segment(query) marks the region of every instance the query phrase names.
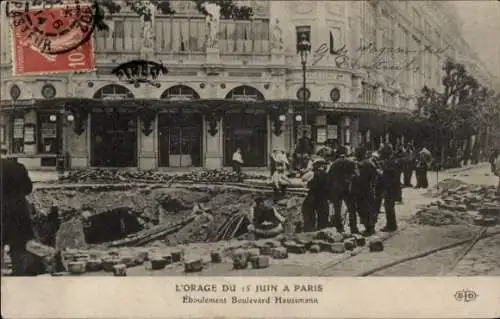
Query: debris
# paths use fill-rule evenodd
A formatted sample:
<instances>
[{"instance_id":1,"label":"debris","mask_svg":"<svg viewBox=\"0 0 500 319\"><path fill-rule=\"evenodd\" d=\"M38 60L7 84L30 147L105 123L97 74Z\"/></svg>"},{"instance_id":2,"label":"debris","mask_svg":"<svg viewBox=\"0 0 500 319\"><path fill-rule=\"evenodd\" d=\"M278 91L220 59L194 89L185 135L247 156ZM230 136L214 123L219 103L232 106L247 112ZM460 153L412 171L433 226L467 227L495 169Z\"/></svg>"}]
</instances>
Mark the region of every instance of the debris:
<instances>
[{"instance_id":1,"label":"debris","mask_svg":"<svg viewBox=\"0 0 500 319\"><path fill-rule=\"evenodd\" d=\"M344 241L344 245L345 249L351 251L355 249L356 247L356 240L353 238L349 238Z\"/></svg>"},{"instance_id":2,"label":"debris","mask_svg":"<svg viewBox=\"0 0 500 319\"><path fill-rule=\"evenodd\" d=\"M167 264L166 263L165 259L161 257L154 257L150 259L150 266L152 270L160 270L165 268Z\"/></svg>"},{"instance_id":3,"label":"debris","mask_svg":"<svg viewBox=\"0 0 500 319\"><path fill-rule=\"evenodd\" d=\"M107 258L103 259L102 264L102 269L103 267L104 271L111 272L113 271L113 267L116 265L121 263L121 260L118 258L111 257L113 258Z\"/></svg>"},{"instance_id":4,"label":"debris","mask_svg":"<svg viewBox=\"0 0 500 319\"><path fill-rule=\"evenodd\" d=\"M329 245L329 251L333 253L337 253L340 254L344 253L346 249L344 243L332 243L330 244Z\"/></svg>"},{"instance_id":5,"label":"debris","mask_svg":"<svg viewBox=\"0 0 500 319\"><path fill-rule=\"evenodd\" d=\"M127 265L123 264L118 264L113 266L113 272L114 276L118 276L122 277L127 275L127 270L126 272Z\"/></svg>"},{"instance_id":6,"label":"debris","mask_svg":"<svg viewBox=\"0 0 500 319\"><path fill-rule=\"evenodd\" d=\"M321 250L320 246L316 244L311 246L310 245L309 251L312 253L319 253Z\"/></svg>"},{"instance_id":7,"label":"debris","mask_svg":"<svg viewBox=\"0 0 500 319\"><path fill-rule=\"evenodd\" d=\"M96 272L102 270L103 264L102 260L98 259L91 259L87 261L86 266L87 271L92 272Z\"/></svg>"},{"instance_id":8,"label":"debris","mask_svg":"<svg viewBox=\"0 0 500 319\"><path fill-rule=\"evenodd\" d=\"M233 251L233 258L232 256L233 262L233 268L236 269L246 269L248 266L249 260L248 256L248 252L241 249L240 249Z\"/></svg>"},{"instance_id":9,"label":"debris","mask_svg":"<svg viewBox=\"0 0 500 319\"><path fill-rule=\"evenodd\" d=\"M382 241L379 239L372 239L369 243L369 248L370 252L381 252L384 250L384 246Z\"/></svg>"},{"instance_id":10,"label":"debris","mask_svg":"<svg viewBox=\"0 0 500 319\"><path fill-rule=\"evenodd\" d=\"M213 251L215 252L211 252L211 259L212 263L221 263L222 261L222 256L221 252L217 251Z\"/></svg>"},{"instance_id":11,"label":"debris","mask_svg":"<svg viewBox=\"0 0 500 319\"><path fill-rule=\"evenodd\" d=\"M268 256L259 256L251 260L252 266L252 268L256 269L260 269L269 267L270 262Z\"/></svg>"},{"instance_id":12,"label":"debris","mask_svg":"<svg viewBox=\"0 0 500 319\"><path fill-rule=\"evenodd\" d=\"M73 261L68 263L68 268L70 273L73 274L80 274L85 273L86 269L86 265L85 262L81 261Z\"/></svg>"},{"instance_id":13,"label":"debris","mask_svg":"<svg viewBox=\"0 0 500 319\"><path fill-rule=\"evenodd\" d=\"M196 259L194 260L190 260L185 262L185 272L189 273L194 272L198 272L202 271L203 267L203 260L201 259Z\"/></svg>"},{"instance_id":14,"label":"debris","mask_svg":"<svg viewBox=\"0 0 500 319\"><path fill-rule=\"evenodd\" d=\"M354 234L353 237L354 237L356 246L365 246L366 242L366 241L365 237L359 234Z\"/></svg>"},{"instance_id":15,"label":"debris","mask_svg":"<svg viewBox=\"0 0 500 319\"><path fill-rule=\"evenodd\" d=\"M288 258L288 256L287 249L284 247L277 247L272 249L272 257L275 259L284 259Z\"/></svg>"}]
</instances>

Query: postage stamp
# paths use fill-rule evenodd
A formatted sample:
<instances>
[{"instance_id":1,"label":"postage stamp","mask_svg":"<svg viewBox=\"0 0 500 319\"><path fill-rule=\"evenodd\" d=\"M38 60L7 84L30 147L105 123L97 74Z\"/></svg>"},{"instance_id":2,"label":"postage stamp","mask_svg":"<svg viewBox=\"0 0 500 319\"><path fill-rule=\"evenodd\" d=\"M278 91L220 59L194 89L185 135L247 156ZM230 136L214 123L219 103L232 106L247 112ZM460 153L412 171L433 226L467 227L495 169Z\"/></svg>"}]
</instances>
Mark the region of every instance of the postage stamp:
<instances>
[{"instance_id":1,"label":"postage stamp","mask_svg":"<svg viewBox=\"0 0 500 319\"><path fill-rule=\"evenodd\" d=\"M94 29L93 5L89 3L71 4L63 5L53 5L46 8L38 6L33 8L26 5L22 10L14 10L7 12L11 20L12 51L14 59L13 70L13 75L46 74L76 71L81 72L89 71L95 69L94 48L92 33Z\"/></svg>"}]
</instances>

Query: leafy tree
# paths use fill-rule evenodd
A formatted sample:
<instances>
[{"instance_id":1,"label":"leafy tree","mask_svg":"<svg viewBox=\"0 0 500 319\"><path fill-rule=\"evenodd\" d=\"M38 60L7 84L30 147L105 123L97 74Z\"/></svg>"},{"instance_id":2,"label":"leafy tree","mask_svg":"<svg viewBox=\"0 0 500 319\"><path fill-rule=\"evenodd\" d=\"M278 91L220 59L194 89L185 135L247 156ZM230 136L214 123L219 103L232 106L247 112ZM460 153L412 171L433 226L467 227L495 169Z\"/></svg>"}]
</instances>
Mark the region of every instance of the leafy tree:
<instances>
[{"instance_id":1,"label":"leafy tree","mask_svg":"<svg viewBox=\"0 0 500 319\"><path fill-rule=\"evenodd\" d=\"M500 111L497 106L494 93L479 85L476 79L468 73L463 65L449 60L442 66L445 73L443 79L444 91L442 92L426 87L422 89L421 94L417 101L417 109L413 114L419 128L420 135L419 139L432 146L435 155L441 158L443 164L447 156L455 157L457 149L465 149L463 156L466 164L472 153L478 157L479 151L478 147L485 146L485 140L488 135L497 134L500 117ZM473 150L470 142L473 135L478 137Z\"/></svg>"},{"instance_id":2,"label":"leafy tree","mask_svg":"<svg viewBox=\"0 0 500 319\"><path fill-rule=\"evenodd\" d=\"M234 0L190 0L195 3L198 11L206 16L209 13L204 9L203 4L208 3L214 3L220 6L221 19L248 20L253 17L253 8L246 6L238 6ZM158 10L163 14L171 15L177 13L171 7L170 0L148 0L151 4L155 5ZM133 11L137 13L138 15L143 16L147 19L150 14L139 0L125 0L125 4ZM105 7L112 14L120 12L122 6L115 0L97 0L100 6Z\"/></svg>"}]
</instances>

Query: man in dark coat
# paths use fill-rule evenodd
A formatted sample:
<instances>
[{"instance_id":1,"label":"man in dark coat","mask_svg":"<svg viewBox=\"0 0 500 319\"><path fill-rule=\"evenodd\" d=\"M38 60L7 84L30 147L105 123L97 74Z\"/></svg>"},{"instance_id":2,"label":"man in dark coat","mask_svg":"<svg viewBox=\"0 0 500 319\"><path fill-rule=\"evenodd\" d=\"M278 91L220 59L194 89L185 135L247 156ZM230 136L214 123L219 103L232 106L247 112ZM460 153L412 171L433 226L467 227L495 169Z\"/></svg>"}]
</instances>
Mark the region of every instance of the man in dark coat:
<instances>
[{"instance_id":1,"label":"man in dark coat","mask_svg":"<svg viewBox=\"0 0 500 319\"><path fill-rule=\"evenodd\" d=\"M411 144L407 144L405 150L403 172L404 178L403 176L404 183L403 183L405 187L412 187L411 181L415 164L414 163L414 149L412 145Z\"/></svg>"},{"instance_id":2,"label":"man in dark coat","mask_svg":"<svg viewBox=\"0 0 500 319\"><path fill-rule=\"evenodd\" d=\"M357 226L356 205L353 190L353 183L355 179L359 174L357 163L347 157L347 147L340 147L338 151L338 157L332 164L328 172L328 177L330 188L329 193L334 209L334 214L333 223L338 232L344 232L344 226L341 213L342 203L345 202L348 211L349 219L349 225L351 233L359 233Z\"/></svg>"},{"instance_id":3,"label":"man in dark coat","mask_svg":"<svg viewBox=\"0 0 500 319\"><path fill-rule=\"evenodd\" d=\"M316 159L313 164L313 176L311 180L306 183L309 190L302 207L303 221L303 230L306 232L323 229L328 227L329 221L328 189L328 177L326 171L326 162L322 159Z\"/></svg>"},{"instance_id":4,"label":"man in dark coat","mask_svg":"<svg viewBox=\"0 0 500 319\"><path fill-rule=\"evenodd\" d=\"M34 233L32 228L29 204L25 197L32 192L33 185L25 166L12 159L1 158L1 176L1 224L2 258L4 245L9 245L13 271L12 275L19 276L28 276L28 266L29 254L26 249L26 245L28 241L34 238Z\"/></svg>"},{"instance_id":5,"label":"man in dark coat","mask_svg":"<svg viewBox=\"0 0 500 319\"><path fill-rule=\"evenodd\" d=\"M356 201L356 207L362 223L365 227L364 236L372 236L375 232L375 226L379 208L376 207L376 184L381 173L377 165L372 158L366 158L366 151L363 147L356 150L356 156L358 160L359 175L356 179L353 191Z\"/></svg>"},{"instance_id":6,"label":"man in dark coat","mask_svg":"<svg viewBox=\"0 0 500 319\"><path fill-rule=\"evenodd\" d=\"M308 136L308 132L309 131L305 130L302 132L302 136L298 141L295 151L295 156L297 160L298 164L298 169L302 169L306 167L307 163L308 162L304 159L306 155L310 156L313 154L314 150L314 144L312 140Z\"/></svg>"},{"instance_id":7,"label":"man in dark coat","mask_svg":"<svg viewBox=\"0 0 500 319\"><path fill-rule=\"evenodd\" d=\"M392 145L386 144L381 151L382 171L383 171L381 179L383 194L384 206L386 217L386 226L380 231L389 232L396 231L398 227L396 222L395 203L399 198L401 190L400 176L401 168L401 164L394 155Z\"/></svg>"}]
</instances>

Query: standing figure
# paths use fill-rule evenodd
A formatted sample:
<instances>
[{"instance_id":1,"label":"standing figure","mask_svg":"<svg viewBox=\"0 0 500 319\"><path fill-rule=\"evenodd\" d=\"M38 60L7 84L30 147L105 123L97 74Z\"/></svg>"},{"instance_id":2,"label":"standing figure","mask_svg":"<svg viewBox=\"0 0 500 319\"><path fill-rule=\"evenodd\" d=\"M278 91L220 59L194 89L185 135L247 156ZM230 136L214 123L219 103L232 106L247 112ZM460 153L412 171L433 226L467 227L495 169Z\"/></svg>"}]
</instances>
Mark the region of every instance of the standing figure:
<instances>
[{"instance_id":1,"label":"standing figure","mask_svg":"<svg viewBox=\"0 0 500 319\"><path fill-rule=\"evenodd\" d=\"M286 193L287 184L288 186L291 182L286 175L286 165L284 162L280 161L276 164L276 169L272 176L272 183L274 194L275 201L278 201L284 198L284 197Z\"/></svg>"},{"instance_id":2,"label":"standing figure","mask_svg":"<svg viewBox=\"0 0 500 319\"><path fill-rule=\"evenodd\" d=\"M406 187L412 187L412 186L411 182L414 168L414 150L412 145L411 144L407 144L405 152L403 170L403 185Z\"/></svg>"},{"instance_id":3,"label":"standing figure","mask_svg":"<svg viewBox=\"0 0 500 319\"><path fill-rule=\"evenodd\" d=\"M322 159L317 159L313 165L313 173L312 178L308 181L307 186L309 190L302 207L303 221L303 231L308 232L318 230L328 227L329 209L327 192L328 184L328 177L326 171L326 162Z\"/></svg>"},{"instance_id":4,"label":"standing figure","mask_svg":"<svg viewBox=\"0 0 500 319\"><path fill-rule=\"evenodd\" d=\"M240 148L237 148L235 152L233 154L232 159L233 169L237 174L241 173L241 166L242 166L244 162L242 157L241 150Z\"/></svg>"},{"instance_id":5,"label":"standing figure","mask_svg":"<svg viewBox=\"0 0 500 319\"><path fill-rule=\"evenodd\" d=\"M382 185L384 206L386 217L386 226L380 231L389 232L396 231L398 227L396 220L395 204L399 196L401 190L400 175L401 168L400 167L400 163L395 157L393 153L393 149L391 144L386 144L381 151L382 170L383 170L381 181Z\"/></svg>"},{"instance_id":6,"label":"standing figure","mask_svg":"<svg viewBox=\"0 0 500 319\"><path fill-rule=\"evenodd\" d=\"M333 223L338 232L344 233L344 225L341 214L342 204L344 201L347 207L349 218L349 225L351 233L359 233L357 226L357 221L355 200L353 192L353 182L359 174L357 163L347 157L347 148L341 146L338 151L338 157L332 164L328 172L328 176L330 188L330 198L333 204L334 212Z\"/></svg>"},{"instance_id":7,"label":"standing figure","mask_svg":"<svg viewBox=\"0 0 500 319\"><path fill-rule=\"evenodd\" d=\"M23 276L36 275L36 273L30 273L28 264L30 259L26 246L28 241L34 238L30 214L30 205L25 197L31 193L33 188L32 182L24 165L20 164L16 160L1 158L1 195L0 199L1 219L1 256L3 265L4 251L4 245L9 245L9 253L12 261L13 273L14 276Z\"/></svg>"},{"instance_id":8,"label":"standing figure","mask_svg":"<svg viewBox=\"0 0 500 319\"><path fill-rule=\"evenodd\" d=\"M274 148L271 153L270 158L270 172L271 178L276 170L277 163L279 160L279 153L277 148Z\"/></svg>"},{"instance_id":9,"label":"standing figure","mask_svg":"<svg viewBox=\"0 0 500 319\"><path fill-rule=\"evenodd\" d=\"M314 144L312 140L308 136L308 131L304 130L301 137L298 142L295 151L295 156L297 159L298 165L298 169L302 169L306 167L307 163L305 159L307 155L308 156L310 157L313 153L314 149Z\"/></svg>"},{"instance_id":10,"label":"standing figure","mask_svg":"<svg viewBox=\"0 0 500 319\"><path fill-rule=\"evenodd\" d=\"M416 164L416 170L415 168L416 173L417 183L416 188L428 188L428 181L427 172L429 168L431 160L431 155L429 151L425 148L423 148L419 153L417 157Z\"/></svg>"},{"instance_id":11,"label":"standing figure","mask_svg":"<svg viewBox=\"0 0 500 319\"><path fill-rule=\"evenodd\" d=\"M356 179L353 191L356 202L356 207L362 223L365 228L363 235L370 236L375 233L375 226L379 208L376 207L376 184L381 174L381 170L379 170L377 165L372 158L366 158L366 150L363 148L359 148L356 153L356 156L358 161L359 175Z\"/></svg>"},{"instance_id":12,"label":"standing figure","mask_svg":"<svg viewBox=\"0 0 500 319\"><path fill-rule=\"evenodd\" d=\"M491 158L490 157L491 169L492 173L498 177L499 179L498 185L497 188L497 195L500 196L500 149L495 149L497 150L493 151Z\"/></svg>"},{"instance_id":13,"label":"standing figure","mask_svg":"<svg viewBox=\"0 0 500 319\"><path fill-rule=\"evenodd\" d=\"M152 48L153 46L154 33L153 26L154 25L153 18L153 13L154 9L152 9L152 4L148 1L141 1L142 11L141 17L142 19L142 26L143 46L146 48Z\"/></svg>"},{"instance_id":14,"label":"standing figure","mask_svg":"<svg viewBox=\"0 0 500 319\"><path fill-rule=\"evenodd\" d=\"M272 49L279 51L282 51L283 49L283 33L279 23L279 20L277 19L276 18L273 31L272 42Z\"/></svg>"},{"instance_id":15,"label":"standing figure","mask_svg":"<svg viewBox=\"0 0 500 319\"><path fill-rule=\"evenodd\" d=\"M206 18L207 28L208 29L206 41L206 48L216 48L218 41L217 37L219 28L220 7L218 4L205 2L202 6L207 12Z\"/></svg>"}]
</instances>

